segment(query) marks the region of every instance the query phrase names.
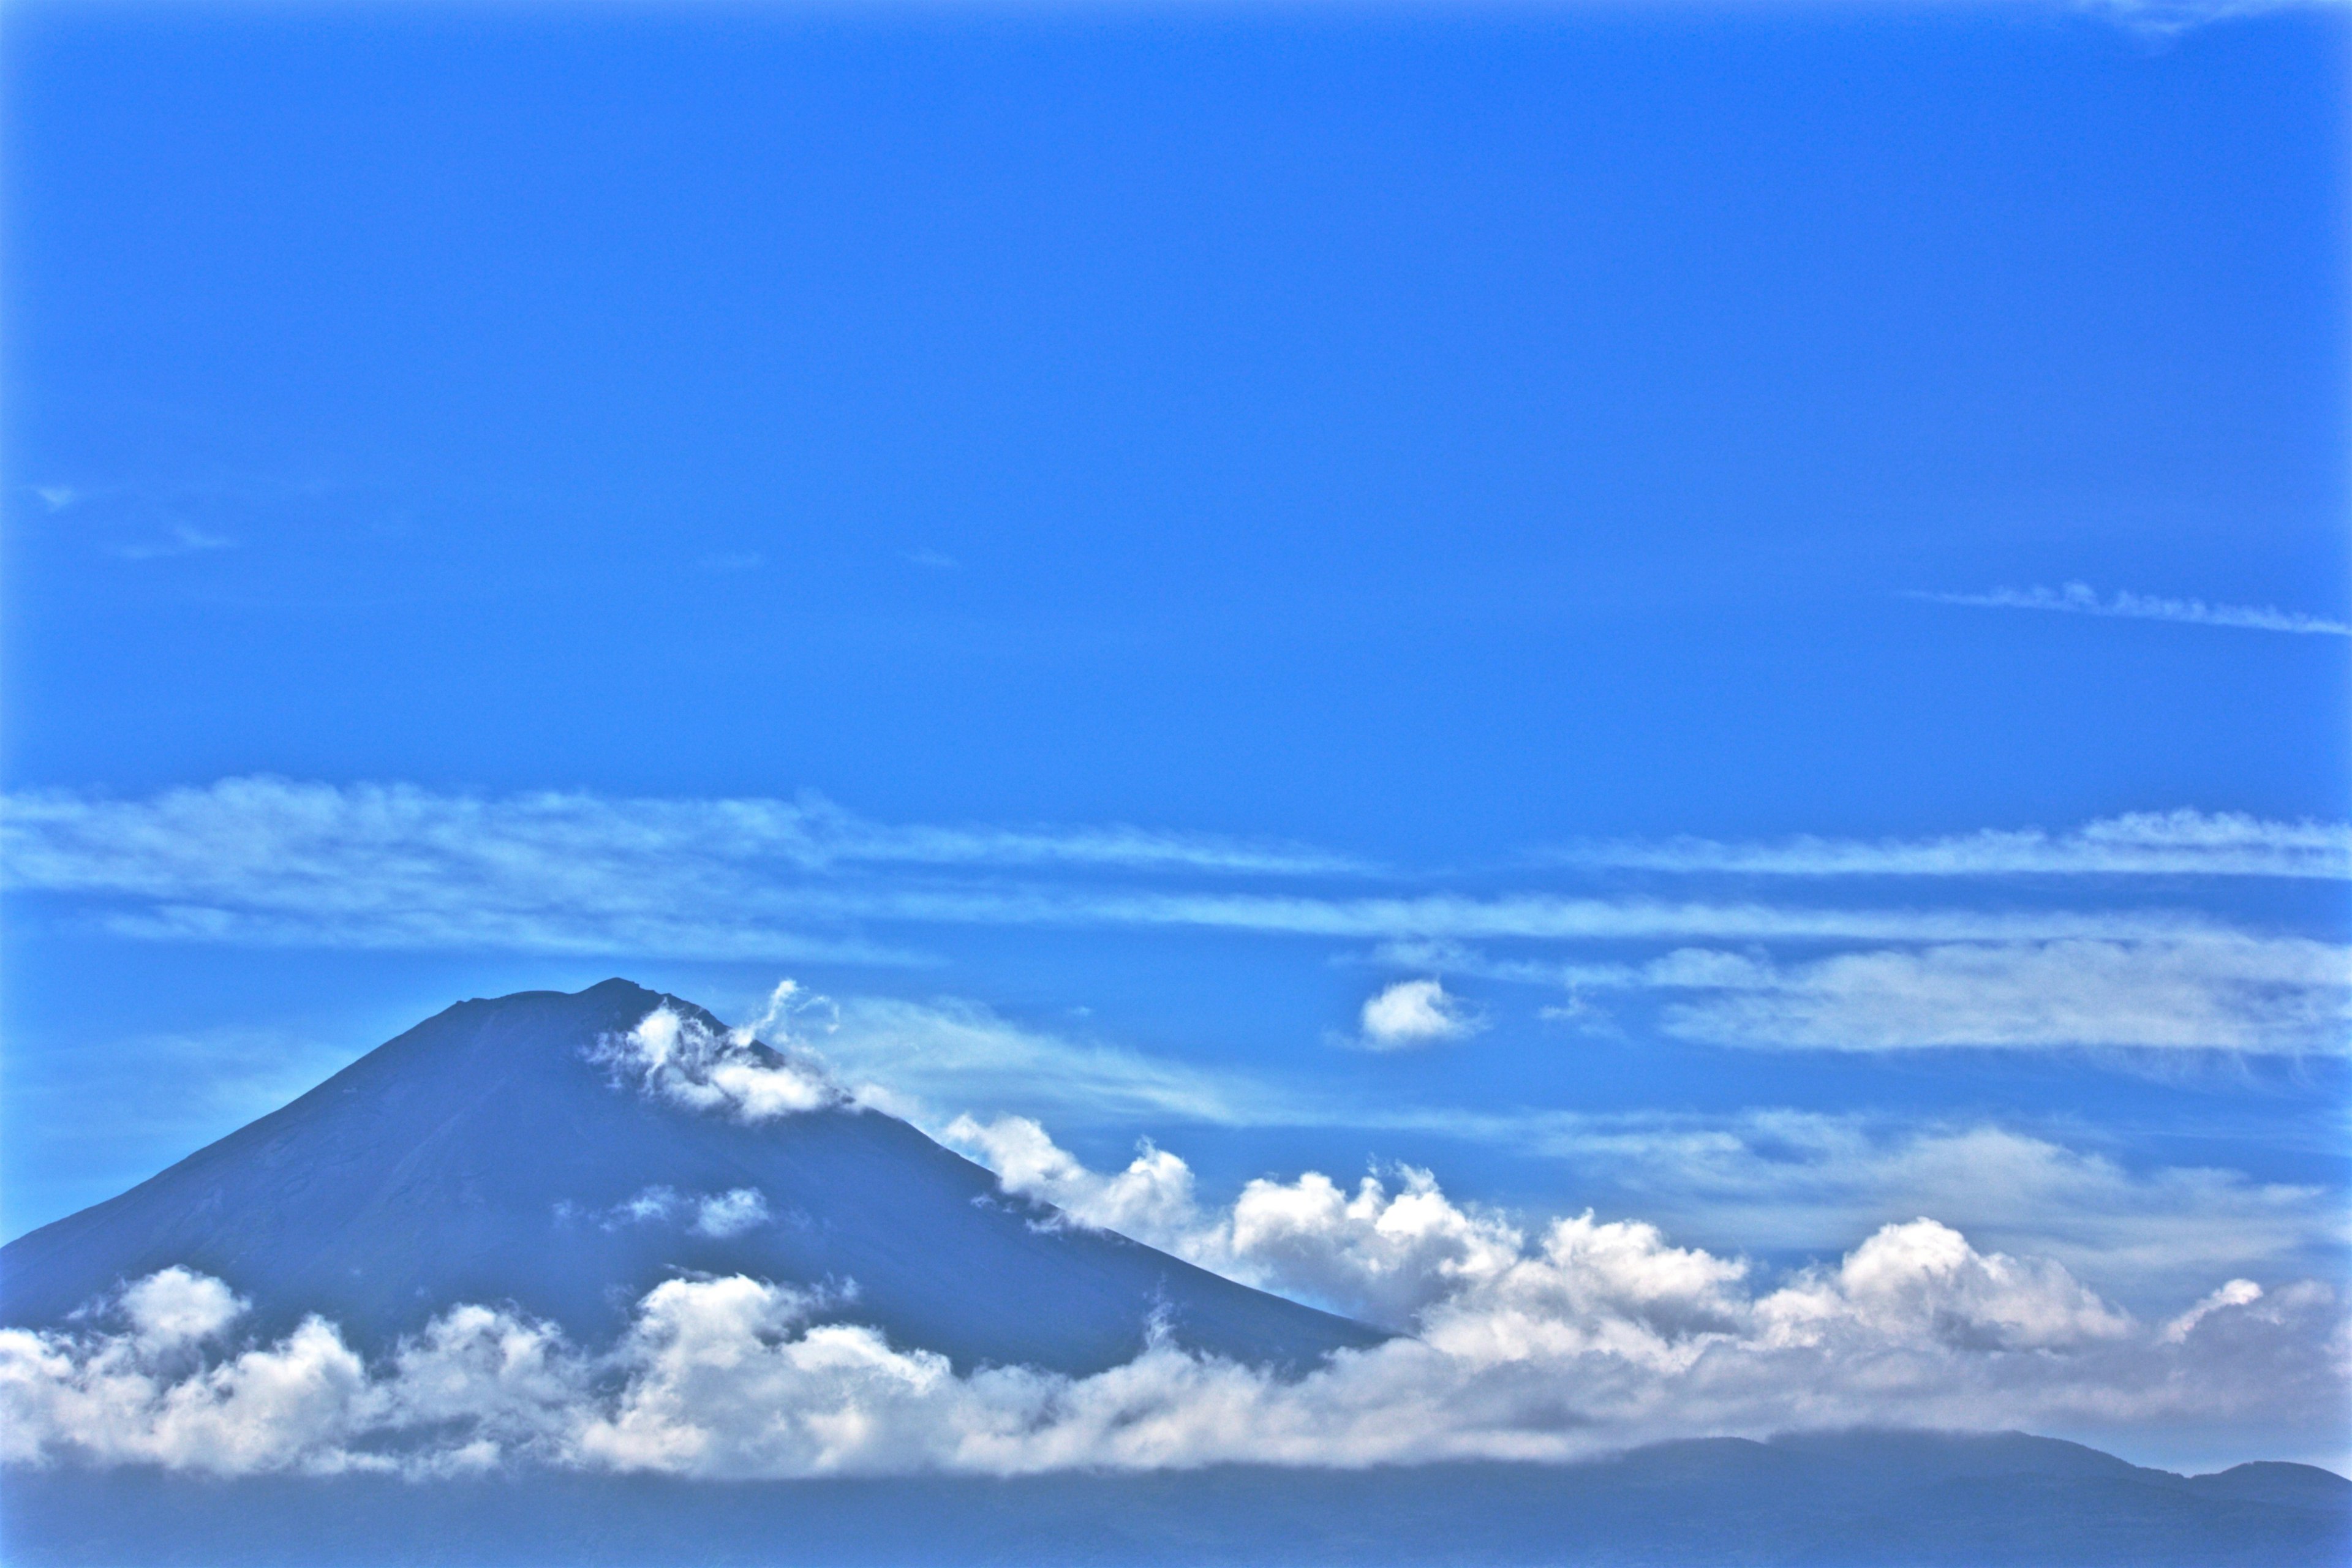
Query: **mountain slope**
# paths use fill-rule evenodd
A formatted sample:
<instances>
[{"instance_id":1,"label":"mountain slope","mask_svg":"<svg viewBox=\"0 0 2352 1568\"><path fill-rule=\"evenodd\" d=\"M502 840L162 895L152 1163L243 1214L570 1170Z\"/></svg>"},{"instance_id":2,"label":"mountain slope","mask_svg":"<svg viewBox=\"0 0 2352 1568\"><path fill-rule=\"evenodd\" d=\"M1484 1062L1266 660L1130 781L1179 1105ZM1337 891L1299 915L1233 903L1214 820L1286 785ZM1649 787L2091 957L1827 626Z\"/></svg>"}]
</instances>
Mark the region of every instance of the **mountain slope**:
<instances>
[{"instance_id":1,"label":"mountain slope","mask_svg":"<svg viewBox=\"0 0 2352 1568\"><path fill-rule=\"evenodd\" d=\"M610 1341L644 1291L678 1273L747 1274L781 1283L856 1289L830 1315L876 1324L898 1344L942 1351L959 1364L1020 1363L1085 1374L1130 1359L1156 1318L1181 1344L1246 1361L1301 1367L1337 1347L1377 1342L1378 1331L1236 1284L1120 1237L1065 1225L1050 1208L1005 1196L992 1174L887 1115L834 1106L750 1123L650 1097L591 1058L600 1041L626 1032L661 1006L715 1030L718 1022L693 1005L615 979L574 994L531 993L459 1004L373 1052L309 1093L122 1194L0 1247L0 1324L46 1327L123 1282L176 1263L224 1279L255 1307L247 1328L275 1336L314 1310L340 1323L356 1346L373 1352L457 1301L509 1302L592 1344Z\"/></svg>"}]
</instances>

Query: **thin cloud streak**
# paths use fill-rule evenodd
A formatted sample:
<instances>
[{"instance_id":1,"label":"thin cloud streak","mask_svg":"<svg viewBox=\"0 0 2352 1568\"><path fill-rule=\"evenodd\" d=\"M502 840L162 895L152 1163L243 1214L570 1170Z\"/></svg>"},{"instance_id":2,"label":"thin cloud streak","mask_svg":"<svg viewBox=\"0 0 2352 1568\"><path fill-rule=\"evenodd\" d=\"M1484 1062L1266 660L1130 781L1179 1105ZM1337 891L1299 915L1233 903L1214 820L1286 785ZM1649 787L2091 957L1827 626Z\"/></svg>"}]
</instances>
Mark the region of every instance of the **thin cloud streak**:
<instances>
[{"instance_id":1,"label":"thin cloud streak","mask_svg":"<svg viewBox=\"0 0 2352 1568\"><path fill-rule=\"evenodd\" d=\"M1996 829L1925 839L1850 840L1801 836L1769 843L1730 843L1690 837L1656 841L1620 840L1572 844L1544 854L1548 863L1599 868L1801 877L2201 876L2352 880L2352 823L2267 820L2239 813L2180 811L2128 813L2055 834L2038 827Z\"/></svg>"},{"instance_id":2,"label":"thin cloud streak","mask_svg":"<svg viewBox=\"0 0 2352 1568\"><path fill-rule=\"evenodd\" d=\"M277 864L282 877L330 870L325 861L373 850L386 867L472 868L486 879L520 869L546 878L575 858L653 868L706 861L820 872L860 865L1065 867L1276 876L1330 875L1368 870L1361 861L1303 847L1124 827L893 826L865 820L811 793L793 800L609 798L581 793L545 792L501 797L438 794L408 784L314 784L262 775L165 791L141 801L67 790L17 792L4 797L6 846L17 876L39 886L74 885L72 870L110 855L117 866L140 865L147 877Z\"/></svg>"},{"instance_id":3,"label":"thin cloud streak","mask_svg":"<svg viewBox=\"0 0 2352 1568\"><path fill-rule=\"evenodd\" d=\"M2199 599L2170 598L2121 591L2104 600L2085 583L2071 582L2055 590L2039 584L2026 590L2002 586L1981 594L1913 592L1904 595L1934 603L1975 607L2039 610L2110 617L2133 618L2294 634L2352 637L2352 623L2267 606L2216 605Z\"/></svg>"},{"instance_id":4,"label":"thin cloud streak","mask_svg":"<svg viewBox=\"0 0 2352 1568\"><path fill-rule=\"evenodd\" d=\"M2187 939L1974 942L1872 947L1790 964L1754 952L1685 946L1644 963L1564 963L1492 956L1457 943L1411 941L1383 944L1370 956L1374 963L1564 989L1568 1001L1544 1009L1545 1016L1589 1032L1615 1032L1615 1019L1595 999L1613 993L1672 997L1658 1017L1662 1032L1676 1037L1746 1048L1876 1052L1942 1047L2014 1049L2112 1047L2285 1056L2341 1054L2352 1048L2352 948L2305 938L2209 933Z\"/></svg>"}]
</instances>

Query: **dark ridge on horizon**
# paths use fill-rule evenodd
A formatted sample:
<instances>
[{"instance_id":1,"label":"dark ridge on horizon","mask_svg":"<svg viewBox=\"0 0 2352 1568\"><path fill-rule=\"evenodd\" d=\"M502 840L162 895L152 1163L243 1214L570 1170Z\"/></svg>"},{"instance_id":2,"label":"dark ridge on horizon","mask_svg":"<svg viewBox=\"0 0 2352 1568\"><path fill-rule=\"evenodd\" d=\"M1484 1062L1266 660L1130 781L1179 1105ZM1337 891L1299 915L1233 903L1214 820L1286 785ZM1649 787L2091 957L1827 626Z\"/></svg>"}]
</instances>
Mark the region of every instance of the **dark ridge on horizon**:
<instances>
[{"instance_id":1,"label":"dark ridge on horizon","mask_svg":"<svg viewBox=\"0 0 2352 1568\"><path fill-rule=\"evenodd\" d=\"M2075 1444L2017 1434L1850 1432L1772 1439L1689 1439L1576 1464L1448 1463L1349 1471L1225 1466L1188 1472L728 1482L552 1472L423 1485L384 1478L207 1479L143 1471L10 1473L0 1551L16 1568L120 1568L129 1563L233 1568L667 1568L681 1562L736 1568L2334 1568L2352 1559L2352 1481L2305 1465L2251 1465L2193 1479L2140 1468Z\"/></svg>"}]
</instances>

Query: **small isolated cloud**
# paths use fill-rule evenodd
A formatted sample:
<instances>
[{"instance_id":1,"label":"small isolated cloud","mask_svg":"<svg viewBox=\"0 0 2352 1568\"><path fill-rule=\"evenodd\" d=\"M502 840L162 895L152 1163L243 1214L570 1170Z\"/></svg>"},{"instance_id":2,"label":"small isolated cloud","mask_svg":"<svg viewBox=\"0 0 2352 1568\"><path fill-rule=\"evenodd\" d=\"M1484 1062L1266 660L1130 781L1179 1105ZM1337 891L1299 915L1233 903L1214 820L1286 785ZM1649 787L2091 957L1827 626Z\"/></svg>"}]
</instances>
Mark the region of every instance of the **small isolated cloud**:
<instances>
[{"instance_id":1,"label":"small isolated cloud","mask_svg":"<svg viewBox=\"0 0 2352 1568\"><path fill-rule=\"evenodd\" d=\"M604 1222L607 1229L628 1224L650 1224L667 1220L676 1212L681 1201L678 1193L666 1185L650 1185L612 1208Z\"/></svg>"},{"instance_id":2,"label":"small isolated cloud","mask_svg":"<svg viewBox=\"0 0 2352 1568\"><path fill-rule=\"evenodd\" d=\"M749 1187L702 1195L684 1194L667 1185L651 1185L605 1211L599 1224L607 1232L632 1226L673 1224L686 1215L686 1228L697 1235L720 1239L731 1238L769 1223L773 1218L763 1193ZM581 1210L567 1202L557 1206L558 1222L568 1223L580 1217Z\"/></svg>"},{"instance_id":3,"label":"small isolated cloud","mask_svg":"<svg viewBox=\"0 0 2352 1568\"><path fill-rule=\"evenodd\" d=\"M2252 606L2210 604L2200 599L2172 598L2120 591L2103 600L2089 584L2073 581L2055 590L2041 585L2024 589L2002 587L1981 593L1916 593L1906 595L1937 603L1968 606L2035 610L2299 634L2352 637L2352 623L2267 606Z\"/></svg>"},{"instance_id":4,"label":"small isolated cloud","mask_svg":"<svg viewBox=\"0 0 2352 1568\"><path fill-rule=\"evenodd\" d=\"M945 572L959 570L961 563L953 557L934 549L922 548L899 551L901 559L910 564L928 571Z\"/></svg>"},{"instance_id":5,"label":"small isolated cloud","mask_svg":"<svg viewBox=\"0 0 2352 1568\"><path fill-rule=\"evenodd\" d=\"M1433 978L1402 981L1391 984L1363 1004L1360 1013L1361 1043L1369 1048L1383 1051L1407 1049L1463 1038L1477 1031L1483 1025L1464 1001L1445 991L1441 982Z\"/></svg>"},{"instance_id":6,"label":"small isolated cloud","mask_svg":"<svg viewBox=\"0 0 2352 1568\"><path fill-rule=\"evenodd\" d=\"M249 1307L221 1281L176 1265L138 1280L121 1291L119 1304L135 1339L146 1349L163 1352L217 1337Z\"/></svg>"},{"instance_id":7,"label":"small isolated cloud","mask_svg":"<svg viewBox=\"0 0 2352 1568\"><path fill-rule=\"evenodd\" d=\"M34 486L33 492L50 512L63 511L80 499L80 493L75 487L65 485Z\"/></svg>"},{"instance_id":8,"label":"small isolated cloud","mask_svg":"<svg viewBox=\"0 0 2352 1568\"><path fill-rule=\"evenodd\" d=\"M701 1199L697 1205L696 1216L690 1227L698 1235L721 1239L730 1238L768 1224L772 1217L764 1194L756 1188L740 1188Z\"/></svg>"},{"instance_id":9,"label":"small isolated cloud","mask_svg":"<svg viewBox=\"0 0 2352 1568\"><path fill-rule=\"evenodd\" d=\"M163 536L119 542L109 546L109 552L121 559L137 561L168 558L233 548L236 542L226 536L211 533L184 523L173 524Z\"/></svg>"},{"instance_id":10,"label":"small isolated cloud","mask_svg":"<svg viewBox=\"0 0 2352 1568\"><path fill-rule=\"evenodd\" d=\"M591 1051L589 1059L610 1069L615 1085L633 1079L644 1094L695 1111L723 1113L746 1123L845 1104L848 1098L811 1054L789 1045L782 1051L759 1041L751 1026L731 1030L716 1030L701 1019L663 1005L628 1031L604 1037ZM779 986L762 1023L772 1026L782 1016L780 1009L800 996L798 985L788 980Z\"/></svg>"}]
</instances>

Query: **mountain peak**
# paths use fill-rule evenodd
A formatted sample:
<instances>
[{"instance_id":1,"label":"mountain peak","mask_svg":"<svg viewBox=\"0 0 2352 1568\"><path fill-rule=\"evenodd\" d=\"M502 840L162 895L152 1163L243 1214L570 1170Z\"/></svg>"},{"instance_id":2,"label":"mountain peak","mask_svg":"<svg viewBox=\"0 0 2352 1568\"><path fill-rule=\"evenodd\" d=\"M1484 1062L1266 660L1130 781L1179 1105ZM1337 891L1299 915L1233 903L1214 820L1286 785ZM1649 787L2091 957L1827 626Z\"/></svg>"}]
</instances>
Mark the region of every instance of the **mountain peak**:
<instances>
[{"instance_id":1,"label":"mountain peak","mask_svg":"<svg viewBox=\"0 0 2352 1568\"><path fill-rule=\"evenodd\" d=\"M275 1336L314 1310L341 1324L356 1346L379 1351L461 1301L509 1304L590 1344L610 1340L645 1293L669 1278L735 1274L824 1291L899 1344L940 1351L959 1364L1022 1363L1087 1373L1131 1358L1158 1322L1177 1342L1239 1360L1301 1366L1337 1347L1377 1342L1378 1331L1234 1283L1121 1237L1076 1226L1047 1207L1005 1194L993 1176L904 1122L850 1102L803 1062L732 1032L701 1006L616 977L573 994L537 991L457 1004L372 1052L306 1094L129 1191L0 1248L0 1322L47 1327L133 1280L175 1264L219 1278L252 1303L249 1329Z\"/></svg>"}]
</instances>

